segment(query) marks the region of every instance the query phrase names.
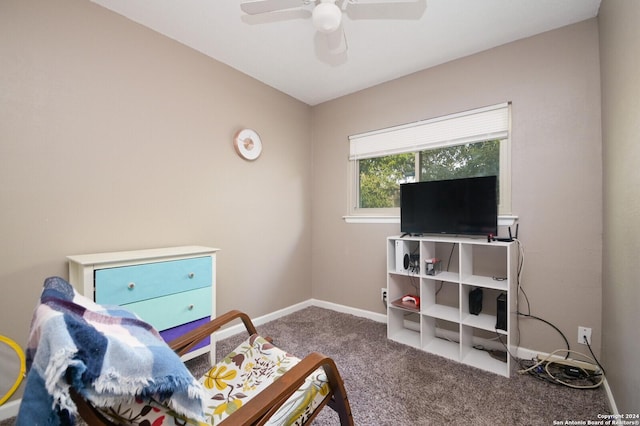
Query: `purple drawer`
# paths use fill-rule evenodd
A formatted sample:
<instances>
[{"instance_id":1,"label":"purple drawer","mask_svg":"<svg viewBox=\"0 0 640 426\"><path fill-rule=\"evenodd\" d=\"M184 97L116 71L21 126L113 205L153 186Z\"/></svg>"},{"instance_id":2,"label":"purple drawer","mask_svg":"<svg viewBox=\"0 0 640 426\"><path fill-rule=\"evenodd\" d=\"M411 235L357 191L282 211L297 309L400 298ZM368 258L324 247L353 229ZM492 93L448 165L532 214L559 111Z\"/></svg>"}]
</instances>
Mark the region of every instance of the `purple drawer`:
<instances>
[{"instance_id":1,"label":"purple drawer","mask_svg":"<svg viewBox=\"0 0 640 426\"><path fill-rule=\"evenodd\" d=\"M160 334L167 343L174 339L199 326L207 323L210 321L210 317L206 317L201 319L180 325L166 330L160 331ZM210 344L210 337L207 337L195 346L192 350L201 348Z\"/></svg>"}]
</instances>

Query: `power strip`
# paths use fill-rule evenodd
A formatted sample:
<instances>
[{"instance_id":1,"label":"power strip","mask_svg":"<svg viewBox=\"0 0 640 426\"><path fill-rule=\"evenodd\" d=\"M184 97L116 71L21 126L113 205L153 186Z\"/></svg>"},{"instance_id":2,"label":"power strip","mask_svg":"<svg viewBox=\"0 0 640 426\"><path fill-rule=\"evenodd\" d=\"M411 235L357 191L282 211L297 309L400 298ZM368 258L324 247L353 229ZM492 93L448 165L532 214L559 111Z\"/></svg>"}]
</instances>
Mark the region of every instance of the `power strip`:
<instances>
[{"instance_id":1,"label":"power strip","mask_svg":"<svg viewBox=\"0 0 640 426\"><path fill-rule=\"evenodd\" d=\"M577 367L589 372L594 373L600 370L598 366L587 362L571 359L565 359L561 357L555 356L546 356L538 354L536 358L538 362L550 362Z\"/></svg>"}]
</instances>

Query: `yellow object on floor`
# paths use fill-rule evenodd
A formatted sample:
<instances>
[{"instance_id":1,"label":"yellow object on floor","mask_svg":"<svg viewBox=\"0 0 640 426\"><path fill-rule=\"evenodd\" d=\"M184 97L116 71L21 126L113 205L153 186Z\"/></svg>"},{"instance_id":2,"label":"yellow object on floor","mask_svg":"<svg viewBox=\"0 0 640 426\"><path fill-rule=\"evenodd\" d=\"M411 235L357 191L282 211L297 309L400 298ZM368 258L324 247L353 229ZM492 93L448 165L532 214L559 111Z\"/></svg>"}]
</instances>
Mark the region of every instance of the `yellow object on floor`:
<instances>
[{"instance_id":1,"label":"yellow object on floor","mask_svg":"<svg viewBox=\"0 0 640 426\"><path fill-rule=\"evenodd\" d=\"M15 353L19 361L19 372L17 377L13 383L10 388L5 394L0 397L0 406L4 404L14 393L17 389L22 381L24 377L26 369L25 361L25 357L24 353L22 349L16 342L9 338L5 336L0 335L0 342L10 347Z\"/></svg>"}]
</instances>

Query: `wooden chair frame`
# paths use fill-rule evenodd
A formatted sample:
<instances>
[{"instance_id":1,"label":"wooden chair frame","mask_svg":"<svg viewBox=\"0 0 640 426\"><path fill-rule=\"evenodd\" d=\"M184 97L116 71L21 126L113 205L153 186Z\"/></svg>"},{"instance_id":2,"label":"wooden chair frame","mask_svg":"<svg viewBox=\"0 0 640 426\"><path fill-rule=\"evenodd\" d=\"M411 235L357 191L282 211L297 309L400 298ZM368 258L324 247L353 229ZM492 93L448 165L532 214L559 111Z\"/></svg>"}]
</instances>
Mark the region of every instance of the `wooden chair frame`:
<instances>
[{"instance_id":1,"label":"wooden chair frame","mask_svg":"<svg viewBox=\"0 0 640 426\"><path fill-rule=\"evenodd\" d=\"M220 424L225 426L264 425L269 419L304 382L306 378L318 368L323 367L329 382L330 391L308 420L308 425L326 404L338 414L341 426L353 426L354 424L350 407L343 381L335 363L332 359L318 352L312 352L278 379L232 414ZM256 329L248 315L237 310L233 310L226 313L170 342L169 346L179 355L183 355L204 339L231 321L238 319L242 320L249 336L257 333ZM90 426L112 426L116 425L72 389L71 394L80 415Z\"/></svg>"}]
</instances>

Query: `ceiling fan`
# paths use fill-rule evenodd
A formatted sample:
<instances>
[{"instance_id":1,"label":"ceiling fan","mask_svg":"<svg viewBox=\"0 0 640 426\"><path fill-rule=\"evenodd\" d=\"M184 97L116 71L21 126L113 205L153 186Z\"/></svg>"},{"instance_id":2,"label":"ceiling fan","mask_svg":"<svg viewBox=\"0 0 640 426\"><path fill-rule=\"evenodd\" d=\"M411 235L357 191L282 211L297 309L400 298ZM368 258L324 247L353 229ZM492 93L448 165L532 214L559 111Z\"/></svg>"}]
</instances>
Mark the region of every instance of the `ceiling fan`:
<instances>
[{"instance_id":1,"label":"ceiling fan","mask_svg":"<svg viewBox=\"0 0 640 426\"><path fill-rule=\"evenodd\" d=\"M343 13L350 7L359 7L363 5L379 6L384 5L414 5L422 0L245 0L240 5L242 11L249 15L256 15L297 8L306 8L313 7L311 15L313 24L317 31L325 36L329 53L338 54L346 52L347 44L342 24ZM387 16L379 15L380 20Z\"/></svg>"}]
</instances>

